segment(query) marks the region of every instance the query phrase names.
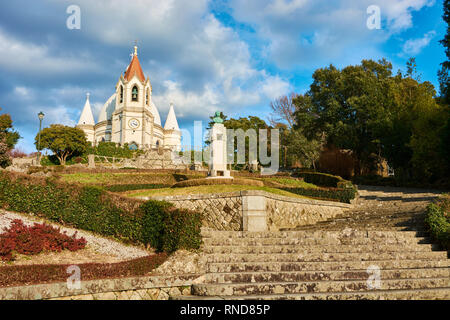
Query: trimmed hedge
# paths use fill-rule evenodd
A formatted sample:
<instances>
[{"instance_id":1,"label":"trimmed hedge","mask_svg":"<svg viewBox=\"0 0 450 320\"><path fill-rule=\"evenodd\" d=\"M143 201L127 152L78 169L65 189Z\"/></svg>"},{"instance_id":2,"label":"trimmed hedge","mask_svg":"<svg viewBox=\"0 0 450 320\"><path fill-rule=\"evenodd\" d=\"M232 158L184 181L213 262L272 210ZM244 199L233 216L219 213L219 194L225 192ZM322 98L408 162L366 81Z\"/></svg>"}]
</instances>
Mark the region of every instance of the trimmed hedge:
<instances>
[{"instance_id":1,"label":"trimmed hedge","mask_svg":"<svg viewBox=\"0 0 450 320\"><path fill-rule=\"evenodd\" d=\"M345 203L348 203L355 198L357 191L355 188L339 188L317 189L302 188L290 187L284 188L278 188L290 192L297 194L321 200L326 200L337 201Z\"/></svg>"},{"instance_id":2,"label":"trimmed hedge","mask_svg":"<svg viewBox=\"0 0 450 320\"><path fill-rule=\"evenodd\" d=\"M19 212L32 213L50 220L70 225L74 227L90 231L106 236L111 236L124 241L148 245L152 237L162 237L163 248L171 252L179 248L190 249L198 249L200 245L201 214L173 208L171 205L155 201L145 202L140 200L122 197L105 191L101 187L91 186L83 186L59 182L51 178L46 179L5 172L0 172L0 206L6 209ZM149 221L158 216L162 216L164 221L162 232L156 235L150 234L154 230L148 227ZM186 225L188 229L184 230L167 228L165 223L172 223L175 219L177 225ZM168 234L172 235L178 231L177 241L166 244ZM195 228L189 227L194 224Z\"/></svg>"},{"instance_id":3,"label":"trimmed hedge","mask_svg":"<svg viewBox=\"0 0 450 320\"><path fill-rule=\"evenodd\" d=\"M349 188L353 187L351 182L340 177L329 174L324 173L312 172L297 172L292 176L303 178L305 182L311 183L317 185L317 186L337 188Z\"/></svg>"},{"instance_id":4,"label":"trimmed hedge","mask_svg":"<svg viewBox=\"0 0 450 320\"><path fill-rule=\"evenodd\" d=\"M357 191L356 187L351 182L340 177L329 174L316 172L308 172L298 171L292 176L302 178L306 182L319 186L328 188L326 189L316 189L294 188L285 189L285 190L302 195L314 198L320 198L338 201L348 203L356 197Z\"/></svg>"},{"instance_id":5,"label":"trimmed hedge","mask_svg":"<svg viewBox=\"0 0 450 320\"><path fill-rule=\"evenodd\" d=\"M105 190L112 192L122 192L138 190L149 189L154 189L165 188L170 187L170 185L160 184L118 184L116 185L109 185L104 187Z\"/></svg>"},{"instance_id":6,"label":"trimmed hedge","mask_svg":"<svg viewBox=\"0 0 450 320\"><path fill-rule=\"evenodd\" d=\"M428 204L425 220L425 224L427 225L429 231L434 239L438 241L442 245L445 250L450 250L450 195L444 196L435 203Z\"/></svg>"},{"instance_id":7,"label":"trimmed hedge","mask_svg":"<svg viewBox=\"0 0 450 320\"><path fill-rule=\"evenodd\" d=\"M144 276L148 274L164 262L167 258L166 253L162 253L117 263L93 263L77 264L81 271L82 281L112 278L131 277ZM71 265L53 265L25 265L0 267L0 287L38 284L52 282L66 282L68 277L67 268Z\"/></svg>"},{"instance_id":8,"label":"trimmed hedge","mask_svg":"<svg viewBox=\"0 0 450 320\"><path fill-rule=\"evenodd\" d=\"M206 185L241 185L260 186L264 186L264 182L259 180L240 178L229 179L217 178L207 178L209 179L203 178L205 179L199 179L187 180L178 182L171 187L173 188L188 187Z\"/></svg>"}]
</instances>

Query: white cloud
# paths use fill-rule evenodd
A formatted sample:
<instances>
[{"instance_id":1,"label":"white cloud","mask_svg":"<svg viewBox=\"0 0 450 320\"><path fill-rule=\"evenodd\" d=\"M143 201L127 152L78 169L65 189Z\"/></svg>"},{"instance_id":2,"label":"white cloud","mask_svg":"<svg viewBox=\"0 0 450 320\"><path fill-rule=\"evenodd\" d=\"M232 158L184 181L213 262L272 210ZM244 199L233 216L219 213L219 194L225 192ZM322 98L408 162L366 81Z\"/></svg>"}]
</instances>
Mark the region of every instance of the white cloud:
<instances>
[{"instance_id":1,"label":"white cloud","mask_svg":"<svg viewBox=\"0 0 450 320\"><path fill-rule=\"evenodd\" d=\"M422 38L410 39L404 43L403 48L403 53L407 55L412 56L419 54L422 50L424 48L429 45L430 42L435 35L436 33L435 31L431 31L427 33L426 33Z\"/></svg>"},{"instance_id":2,"label":"white cloud","mask_svg":"<svg viewBox=\"0 0 450 320\"><path fill-rule=\"evenodd\" d=\"M421 10L425 7L434 5L435 0L379 0L375 2L371 0L342 0L338 1L318 0L313 1L277 0L251 0L245 1L231 0L232 14L237 21L251 25L256 31L258 37L269 43L267 57L279 67L286 69L297 67L312 69L325 64L339 62L355 63L366 57L365 53L370 52L377 56L381 56L376 48L392 36L401 32L413 26L412 12ZM369 16L366 11L369 6L374 4L380 6L382 22L381 30L369 30L366 23Z\"/></svg>"},{"instance_id":3,"label":"white cloud","mask_svg":"<svg viewBox=\"0 0 450 320\"><path fill-rule=\"evenodd\" d=\"M7 34L0 28L0 68L14 73L18 72L23 73L41 73L45 75L54 74L61 74L73 72L79 72L83 70L88 70L93 71L97 70L97 66L84 59L77 57L64 56L64 57L53 55L47 45L39 44L41 45L18 40Z\"/></svg>"}]
</instances>

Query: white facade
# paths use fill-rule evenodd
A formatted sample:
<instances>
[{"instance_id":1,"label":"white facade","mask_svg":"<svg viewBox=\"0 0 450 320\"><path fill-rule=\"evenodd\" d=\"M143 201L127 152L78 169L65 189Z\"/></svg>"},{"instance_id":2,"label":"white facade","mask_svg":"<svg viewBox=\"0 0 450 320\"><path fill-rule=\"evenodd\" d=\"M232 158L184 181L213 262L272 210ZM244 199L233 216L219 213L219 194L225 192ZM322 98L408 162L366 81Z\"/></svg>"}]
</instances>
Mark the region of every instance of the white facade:
<instances>
[{"instance_id":1,"label":"white facade","mask_svg":"<svg viewBox=\"0 0 450 320\"><path fill-rule=\"evenodd\" d=\"M121 75L116 85L116 91L105 103L100 112L97 123L94 122L88 96L86 103L77 126L85 132L89 141L96 145L100 142L113 142L122 146L127 143L132 148L149 149L162 147L166 149L181 150L181 134L176 117L173 105L171 104L165 125L162 127L159 113L152 99L152 87L149 78L145 78L137 56L137 48L136 46L133 58L124 75Z\"/></svg>"}]
</instances>

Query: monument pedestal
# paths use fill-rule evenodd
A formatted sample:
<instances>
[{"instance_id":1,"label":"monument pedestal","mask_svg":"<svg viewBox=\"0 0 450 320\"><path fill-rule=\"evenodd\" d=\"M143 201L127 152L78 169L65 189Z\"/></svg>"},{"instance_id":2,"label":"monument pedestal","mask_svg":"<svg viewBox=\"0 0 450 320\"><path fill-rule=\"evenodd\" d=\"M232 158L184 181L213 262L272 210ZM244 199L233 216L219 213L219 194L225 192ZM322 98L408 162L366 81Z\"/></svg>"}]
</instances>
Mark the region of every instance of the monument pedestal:
<instances>
[{"instance_id":1,"label":"monument pedestal","mask_svg":"<svg viewBox=\"0 0 450 320\"><path fill-rule=\"evenodd\" d=\"M227 138L226 129L223 123L215 123L210 131L210 153L209 174L209 178L223 178L232 179L230 172L227 168Z\"/></svg>"}]
</instances>

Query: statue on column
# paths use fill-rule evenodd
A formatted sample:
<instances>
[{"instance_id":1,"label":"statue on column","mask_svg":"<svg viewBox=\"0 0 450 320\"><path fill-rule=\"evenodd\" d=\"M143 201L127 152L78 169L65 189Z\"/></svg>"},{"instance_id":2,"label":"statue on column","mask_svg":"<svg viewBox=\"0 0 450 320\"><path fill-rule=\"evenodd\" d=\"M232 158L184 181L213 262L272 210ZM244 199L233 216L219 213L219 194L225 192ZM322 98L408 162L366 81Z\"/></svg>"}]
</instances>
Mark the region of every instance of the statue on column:
<instances>
[{"instance_id":1,"label":"statue on column","mask_svg":"<svg viewBox=\"0 0 450 320\"><path fill-rule=\"evenodd\" d=\"M223 123L224 121L221 117L221 112L217 111L214 118L213 117L214 124L210 130L210 150L209 173L209 178L225 178L232 179L230 172L227 168L227 135L226 128Z\"/></svg>"}]
</instances>

